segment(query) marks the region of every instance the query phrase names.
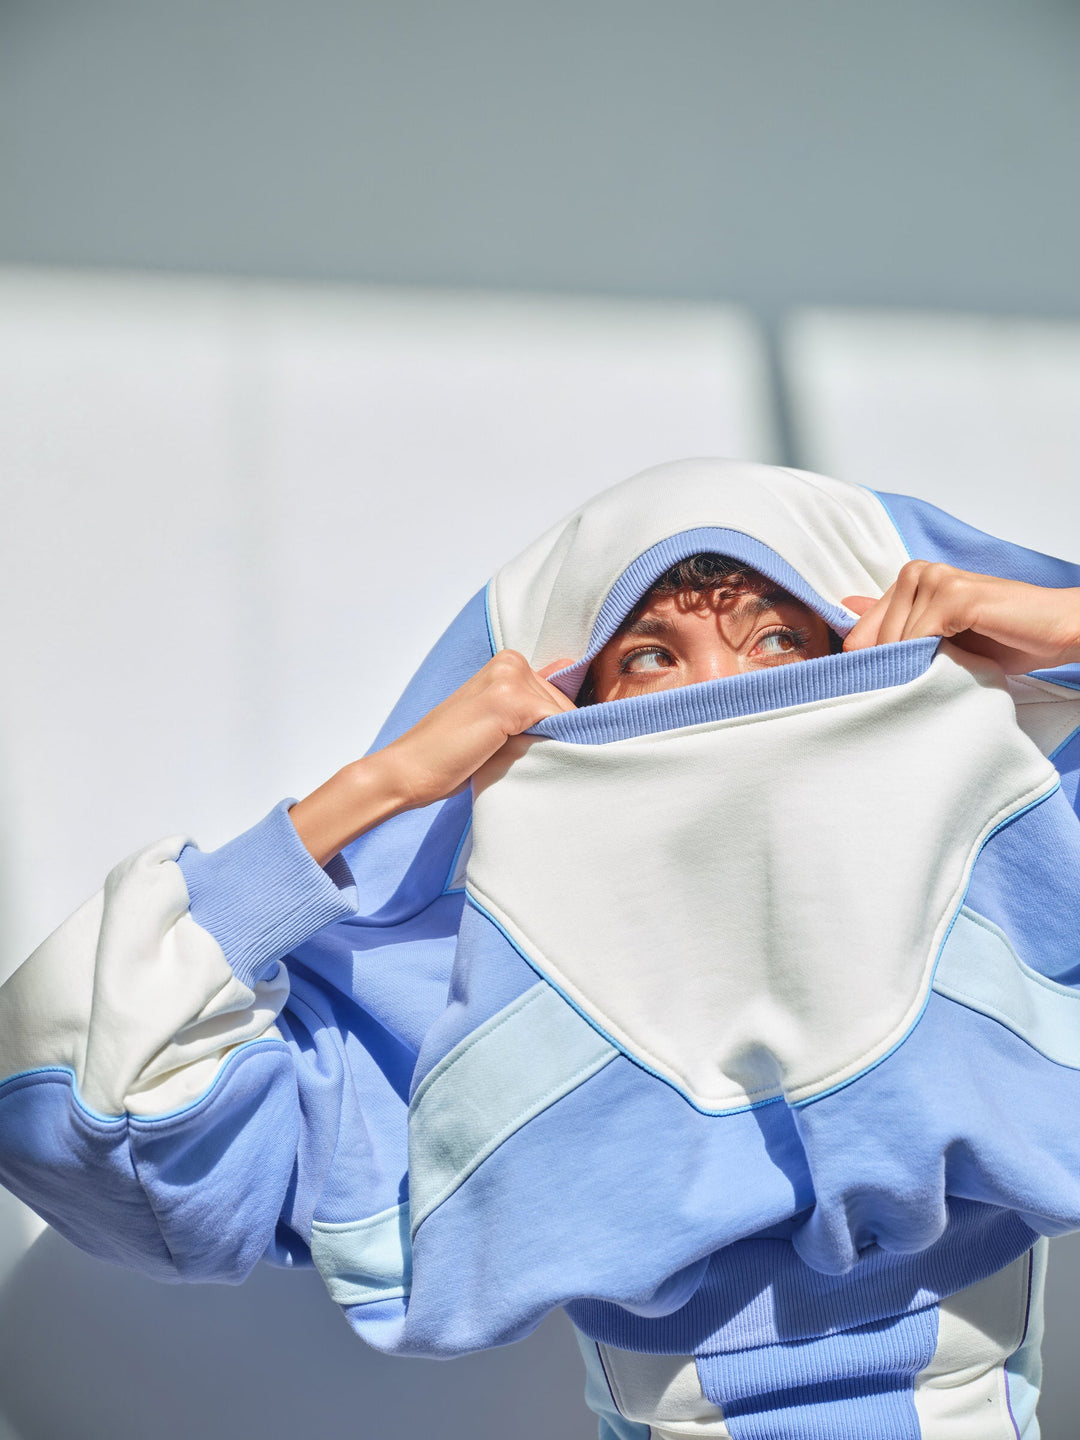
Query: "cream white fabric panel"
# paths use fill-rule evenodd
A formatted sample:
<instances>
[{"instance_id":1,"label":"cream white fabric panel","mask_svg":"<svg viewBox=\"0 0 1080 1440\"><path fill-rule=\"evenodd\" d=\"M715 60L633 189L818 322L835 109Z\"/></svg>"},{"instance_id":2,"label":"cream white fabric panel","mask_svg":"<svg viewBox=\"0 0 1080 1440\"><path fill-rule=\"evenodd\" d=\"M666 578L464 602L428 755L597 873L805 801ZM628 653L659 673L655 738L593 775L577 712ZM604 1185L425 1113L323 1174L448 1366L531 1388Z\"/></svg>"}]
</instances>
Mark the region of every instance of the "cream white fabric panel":
<instances>
[{"instance_id":1,"label":"cream white fabric panel","mask_svg":"<svg viewBox=\"0 0 1080 1440\"><path fill-rule=\"evenodd\" d=\"M980 844L998 823L1058 783L1054 768L1015 727L1013 706L998 671L945 645L924 675L904 685L595 746L537 738L476 797L468 888L537 966L616 1042L707 1110L726 1110L782 1094L795 1103L853 1076L902 1039L924 1004L935 960ZM864 883L835 904L836 877L857 873ZM630 813L619 796L630 778L638 800ZM677 956L680 984L671 983L671 957Z\"/></svg>"},{"instance_id":2,"label":"cream white fabric panel","mask_svg":"<svg viewBox=\"0 0 1080 1440\"><path fill-rule=\"evenodd\" d=\"M72 1070L82 1103L101 1115L161 1115L191 1103L208 1089L227 1055L241 1042L279 1035L274 1023L288 995L289 981L284 965L250 989L235 977L217 941L191 919L184 876L174 861L186 841L177 836L156 844L113 867L103 888L49 936L7 982L0 1024L0 1049L7 1075L51 1065Z\"/></svg>"},{"instance_id":3,"label":"cream white fabric panel","mask_svg":"<svg viewBox=\"0 0 1080 1440\"><path fill-rule=\"evenodd\" d=\"M1032 1258L1031 1251L990 1277L942 1301L938 1311L938 1341L931 1363L917 1376L914 1399L922 1440L1017 1440L1010 1408L1004 1364L1022 1343L1028 1320Z\"/></svg>"},{"instance_id":4,"label":"cream white fabric panel","mask_svg":"<svg viewBox=\"0 0 1080 1440\"><path fill-rule=\"evenodd\" d=\"M918 495L986 531L1051 554L1080 558L1080 325L983 316L865 310L815 309L796 313L787 324L784 351L800 458L809 466L876 489Z\"/></svg>"},{"instance_id":5,"label":"cream white fabric panel","mask_svg":"<svg viewBox=\"0 0 1080 1440\"><path fill-rule=\"evenodd\" d=\"M704 1397L693 1356L640 1354L601 1344L599 1348L606 1376L620 1413L630 1420L651 1426L651 1436L664 1440L670 1437L694 1436L701 1440L732 1440L722 1412Z\"/></svg>"},{"instance_id":6,"label":"cream white fabric panel","mask_svg":"<svg viewBox=\"0 0 1080 1440\"><path fill-rule=\"evenodd\" d=\"M766 543L827 601L838 606L848 594L882 594L908 556L883 505L863 489L819 475L751 465L734 467L699 458L648 469L602 495L540 538L497 572L489 603L494 638L499 645L522 650L538 667L560 657L582 658L599 611L609 591L627 566L651 545L681 531L712 526L734 529Z\"/></svg>"},{"instance_id":7,"label":"cream white fabric panel","mask_svg":"<svg viewBox=\"0 0 1080 1440\"><path fill-rule=\"evenodd\" d=\"M1072 688L1054 684L1031 676L1014 676L1008 678L1008 686L1016 707L1018 725L1048 757L1075 732L1080 724L1080 695Z\"/></svg>"}]
</instances>

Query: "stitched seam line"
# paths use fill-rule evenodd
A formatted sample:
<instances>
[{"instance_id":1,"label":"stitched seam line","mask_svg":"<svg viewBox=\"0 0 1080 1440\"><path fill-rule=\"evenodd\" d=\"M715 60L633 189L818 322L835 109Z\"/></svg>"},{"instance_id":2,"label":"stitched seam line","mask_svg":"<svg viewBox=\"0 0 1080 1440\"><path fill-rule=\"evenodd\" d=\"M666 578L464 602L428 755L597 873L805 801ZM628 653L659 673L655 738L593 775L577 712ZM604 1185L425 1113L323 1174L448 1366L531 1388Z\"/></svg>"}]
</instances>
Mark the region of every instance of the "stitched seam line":
<instances>
[{"instance_id":1,"label":"stitched seam line","mask_svg":"<svg viewBox=\"0 0 1080 1440\"><path fill-rule=\"evenodd\" d=\"M968 888L973 867L987 840L1005 821L1053 793L1060 785L1056 778L1049 777L998 808L985 823L969 851L962 872L962 878L942 912L942 919L931 938L930 959L916 995L899 1023L882 1038L829 1074L797 1086L786 1097L789 1103L800 1104L816 1099L837 1085L849 1083L869 1065L881 1062L906 1036L917 1022L932 989L938 961ZM712 1108L691 1098L691 1087L686 1077L675 1073L645 1046L630 1043L585 1013L582 1018L631 1060L672 1086L696 1107L708 1113L725 1114L786 1098L783 1091L759 1089L744 1092L745 1099L721 1101ZM555 981L525 949L526 940L511 935L515 948L548 985L567 998L577 1013L601 1009L592 1000L571 990L565 981ZM469 890L509 935L509 927L523 937L522 928L472 881ZM944 923L945 932L940 940L935 939Z\"/></svg>"},{"instance_id":2,"label":"stitched seam line","mask_svg":"<svg viewBox=\"0 0 1080 1440\"><path fill-rule=\"evenodd\" d=\"M1080 1000L1080 992L1074 988L1054 981L1031 968L1022 960L1004 931L979 913L964 906L961 913L968 919L1000 941L1023 976L1045 989L1056 997L1071 1000Z\"/></svg>"},{"instance_id":3,"label":"stitched seam line","mask_svg":"<svg viewBox=\"0 0 1080 1440\"><path fill-rule=\"evenodd\" d=\"M562 1080L528 1105L470 1155L469 1159L458 1168L451 1179L427 1202L412 1221L411 1232L414 1237L421 1222L466 1180L497 1148L526 1123L547 1108L555 1101L575 1088L614 1059L616 1051L590 1060L572 1075Z\"/></svg>"},{"instance_id":4,"label":"stitched seam line","mask_svg":"<svg viewBox=\"0 0 1080 1440\"><path fill-rule=\"evenodd\" d=\"M410 1110L418 1106L430 1090L478 1045L508 1022L524 1012L530 1005L542 998L546 983L541 981L510 1004L507 1008L483 1027L451 1050L429 1073L418 1087L410 1103Z\"/></svg>"}]
</instances>

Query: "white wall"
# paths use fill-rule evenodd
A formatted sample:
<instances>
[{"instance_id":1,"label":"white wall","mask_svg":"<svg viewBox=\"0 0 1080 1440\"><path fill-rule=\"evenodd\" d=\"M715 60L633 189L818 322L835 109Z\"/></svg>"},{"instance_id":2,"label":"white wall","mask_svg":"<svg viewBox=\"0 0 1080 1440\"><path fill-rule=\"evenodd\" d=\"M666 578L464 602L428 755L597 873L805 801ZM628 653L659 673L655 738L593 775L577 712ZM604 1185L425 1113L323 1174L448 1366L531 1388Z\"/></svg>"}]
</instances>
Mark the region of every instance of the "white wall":
<instances>
[{"instance_id":1,"label":"white wall","mask_svg":"<svg viewBox=\"0 0 1080 1440\"><path fill-rule=\"evenodd\" d=\"M802 464L882 490L918 495L986 531L1064 558L1080 559L1080 324L902 311L806 309L793 315L784 330L784 350L798 448Z\"/></svg>"},{"instance_id":2,"label":"white wall","mask_svg":"<svg viewBox=\"0 0 1080 1440\"><path fill-rule=\"evenodd\" d=\"M363 749L428 646L498 564L597 488L673 454L716 453L768 456L773 448L762 360L755 331L737 312L718 307L263 287L143 278L98 278L0 271L0 457L4 518L0 540L0 631L9 679L0 707L0 787L7 819L2 844L9 966L100 882L103 866L156 835L190 828L204 846L222 842L282 796L308 789Z\"/></svg>"},{"instance_id":3,"label":"white wall","mask_svg":"<svg viewBox=\"0 0 1080 1440\"><path fill-rule=\"evenodd\" d=\"M211 847L254 821L285 793L301 794L362 751L428 646L498 564L597 488L674 454L717 453L770 458L773 446L764 363L754 326L727 307L301 288L0 271L0 633L8 681L0 695L0 866L5 918L3 974L98 884L118 857L158 835L186 830ZM164 1288L86 1258L46 1232L25 1208L0 1193L0 1401L28 1440L63 1435L180 1439L233 1435L238 1421L269 1439L333 1433L500 1437L513 1409L515 1438L595 1434L581 1399L580 1361L565 1322L557 1316L523 1346L447 1366L408 1368L364 1349L345 1329L316 1277L261 1271L240 1290ZM100 1381L122 1355L122 1388ZM294 1378L284 1399L278 1382L285 1355Z\"/></svg>"}]
</instances>

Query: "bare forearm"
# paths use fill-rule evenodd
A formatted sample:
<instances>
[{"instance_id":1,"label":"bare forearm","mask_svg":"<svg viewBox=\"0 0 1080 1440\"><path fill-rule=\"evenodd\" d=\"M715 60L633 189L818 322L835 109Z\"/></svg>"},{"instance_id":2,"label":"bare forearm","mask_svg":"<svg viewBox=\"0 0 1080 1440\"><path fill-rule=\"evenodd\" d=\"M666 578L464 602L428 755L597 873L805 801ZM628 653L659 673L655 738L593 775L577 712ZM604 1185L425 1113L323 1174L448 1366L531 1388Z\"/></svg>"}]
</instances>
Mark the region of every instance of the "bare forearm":
<instances>
[{"instance_id":1,"label":"bare forearm","mask_svg":"<svg viewBox=\"0 0 1080 1440\"><path fill-rule=\"evenodd\" d=\"M358 836L409 807L409 799L399 781L394 764L381 751L347 765L290 809L289 816L303 844L319 865L324 865Z\"/></svg>"},{"instance_id":2,"label":"bare forearm","mask_svg":"<svg viewBox=\"0 0 1080 1440\"><path fill-rule=\"evenodd\" d=\"M288 812L301 840L314 859L322 866L353 839L402 811L430 804L457 792L506 741L551 713L574 708L564 695L546 682L545 676L568 662L556 661L536 673L518 652L502 651L448 698L385 749L347 765Z\"/></svg>"},{"instance_id":3,"label":"bare forearm","mask_svg":"<svg viewBox=\"0 0 1080 1440\"><path fill-rule=\"evenodd\" d=\"M1080 660L1080 588L1055 589L961 570L939 563L912 561L903 567L895 583L878 599L850 595L844 602L861 617L844 642L845 651L938 634L956 640L961 646L993 658L1009 673L1021 673L1040 668L1050 668Z\"/></svg>"}]
</instances>

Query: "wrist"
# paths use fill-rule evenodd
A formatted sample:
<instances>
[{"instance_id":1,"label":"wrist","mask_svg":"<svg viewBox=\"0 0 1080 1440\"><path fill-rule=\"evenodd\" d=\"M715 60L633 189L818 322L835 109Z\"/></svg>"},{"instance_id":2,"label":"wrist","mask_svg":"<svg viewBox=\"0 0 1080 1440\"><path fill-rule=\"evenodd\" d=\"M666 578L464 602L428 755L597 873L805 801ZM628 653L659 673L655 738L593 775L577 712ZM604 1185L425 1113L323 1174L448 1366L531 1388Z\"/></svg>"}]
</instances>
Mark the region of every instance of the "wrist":
<instances>
[{"instance_id":1,"label":"wrist","mask_svg":"<svg viewBox=\"0 0 1080 1440\"><path fill-rule=\"evenodd\" d=\"M289 816L303 844L318 864L324 865L357 837L411 806L411 802L392 759L382 751L345 766L321 786L290 809Z\"/></svg>"},{"instance_id":2,"label":"wrist","mask_svg":"<svg viewBox=\"0 0 1080 1440\"><path fill-rule=\"evenodd\" d=\"M1063 592L1067 602L1066 635L1066 644L1063 656L1059 663L1064 664L1080 663L1080 588L1073 588Z\"/></svg>"}]
</instances>

